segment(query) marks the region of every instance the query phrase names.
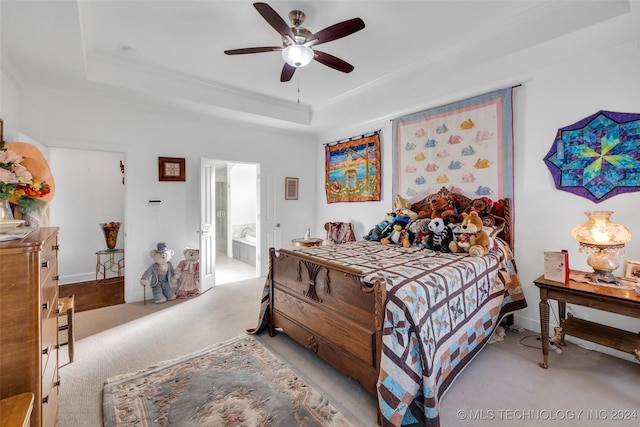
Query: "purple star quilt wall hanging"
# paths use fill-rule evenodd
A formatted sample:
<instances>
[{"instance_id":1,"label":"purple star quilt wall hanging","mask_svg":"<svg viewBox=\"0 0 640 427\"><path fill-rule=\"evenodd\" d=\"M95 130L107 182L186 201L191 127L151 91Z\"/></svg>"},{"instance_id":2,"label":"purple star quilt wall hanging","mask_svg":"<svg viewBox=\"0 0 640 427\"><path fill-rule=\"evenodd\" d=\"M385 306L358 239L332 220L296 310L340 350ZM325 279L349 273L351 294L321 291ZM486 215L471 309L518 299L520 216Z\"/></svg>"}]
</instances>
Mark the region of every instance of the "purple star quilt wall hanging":
<instances>
[{"instance_id":1,"label":"purple star quilt wall hanging","mask_svg":"<svg viewBox=\"0 0 640 427\"><path fill-rule=\"evenodd\" d=\"M621 193L640 191L640 114L622 113L606 111L600 111L566 127L560 128L550 150L544 159L553 177L557 189L573 193L598 203Z\"/></svg>"}]
</instances>

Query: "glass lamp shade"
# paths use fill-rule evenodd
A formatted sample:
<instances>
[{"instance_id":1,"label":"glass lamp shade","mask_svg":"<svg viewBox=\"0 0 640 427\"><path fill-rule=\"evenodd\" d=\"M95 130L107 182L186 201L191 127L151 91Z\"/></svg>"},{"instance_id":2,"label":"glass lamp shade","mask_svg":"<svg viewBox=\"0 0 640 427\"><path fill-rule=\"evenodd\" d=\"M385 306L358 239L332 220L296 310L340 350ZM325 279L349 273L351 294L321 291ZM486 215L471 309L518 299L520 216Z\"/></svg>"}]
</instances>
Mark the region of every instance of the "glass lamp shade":
<instances>
[{"instance_id":1,"label":"glass lamp shade","mask_svg":"<svg viewBox=\"0 0 640 427\"><path fill-rule=\"evenodd\" d=\"M613 212L609 211L590 211L584 213L588 216L588 221L575 227L572 231L572 237L579 242L579 252L590 252L587 262L594 270L593 274L589 275L590 279L596 282L617 283L613 273L619 266L615 256L624 254L625 244L631 240L632 235L630 230L625 226L611 222L610 218Z\"/></svg>"},{"instance_id":2,"label":"glass lamp shade","mask_svg":"<svg viewBox=\"0 0 640 427\"><path fill-rule=\"evenodd\" d=\"M282 56L286 63L294 67L298 68L303 67L307 65L313 60L314 56L313 50L309 47L302 45L296 45L287 46L282 52Z\"/></svg>"}]
</instances>

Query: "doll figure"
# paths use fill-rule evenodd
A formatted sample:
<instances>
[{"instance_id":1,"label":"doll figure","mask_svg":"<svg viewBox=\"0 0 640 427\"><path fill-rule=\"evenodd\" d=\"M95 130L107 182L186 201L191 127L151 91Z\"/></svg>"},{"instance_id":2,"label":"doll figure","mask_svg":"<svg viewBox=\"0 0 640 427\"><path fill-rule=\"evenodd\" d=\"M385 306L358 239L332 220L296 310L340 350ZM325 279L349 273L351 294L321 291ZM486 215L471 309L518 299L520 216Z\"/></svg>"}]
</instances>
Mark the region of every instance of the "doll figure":
<instances>
[{"instance_id":1,"label":"doll figure","mask_svg":"<svg viewBox=\"0 0 640 427\"><path fill-rule=\"evenodd\" d=\"M177 298L187 298L199 294L199 249L185 248L183 252L184 256L184 260L180 261L175 270L174 278L177 280L178 286Z\"/></svg>"}]
</instances>

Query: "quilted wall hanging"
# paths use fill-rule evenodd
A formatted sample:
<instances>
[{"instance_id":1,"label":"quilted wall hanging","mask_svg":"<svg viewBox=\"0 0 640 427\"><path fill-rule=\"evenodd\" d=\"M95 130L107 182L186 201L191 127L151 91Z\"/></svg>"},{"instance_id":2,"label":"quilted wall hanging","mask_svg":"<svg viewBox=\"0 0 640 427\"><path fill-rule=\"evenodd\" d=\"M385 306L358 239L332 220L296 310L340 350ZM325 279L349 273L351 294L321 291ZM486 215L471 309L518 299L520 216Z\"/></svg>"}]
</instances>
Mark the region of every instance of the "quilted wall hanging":
<instances>
[{"instance_id":1,"label":"quilted wall hanging","mask_svg":"<svg viewBox=\"0 0 640 427\"><path fill-rule=\"evenodd\" d=\"M559 129L551 148L544 160L552 175L557 189L575 194L597 203L621 193L640 191L640 114L622 113L606 111L600 111L571 125Z\"/></svg>"},{"instance_id":2,"label":"quilted wall hanging","mask_svg":"<svg viewBox=\"0 0 640 427\"><path fill-rule=\"evenodd\" d=\"M438 191L443 187L454 193L460 193L472 198L485 196L495 199L513 196L513 152L512 87L461 101L393 119L394 140L393 149L395 168L394 195L400 195L408 200L420 198Z\"/></svg>"},{"instance_id":3,"label":"quilted wall hanging","mask_svg":"<svg viewBox=\"0 0 640 427\"><path fill-rule=\"evenodd\" d=\"M380 130L373 133L336 142L325 145L326 159L325 163L326 187L327 203L345 202L380 201L381 178L380 143Z\"/></svg>"}]
</instances>

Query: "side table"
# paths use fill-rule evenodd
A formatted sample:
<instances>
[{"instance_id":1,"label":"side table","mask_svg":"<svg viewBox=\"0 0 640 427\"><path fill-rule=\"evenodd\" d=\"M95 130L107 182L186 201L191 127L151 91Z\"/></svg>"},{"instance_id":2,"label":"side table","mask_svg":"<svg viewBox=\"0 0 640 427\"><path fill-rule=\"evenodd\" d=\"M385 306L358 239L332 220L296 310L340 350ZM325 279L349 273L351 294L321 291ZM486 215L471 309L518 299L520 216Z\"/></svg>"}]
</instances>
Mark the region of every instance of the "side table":
<instances>
[{"instance_id":1,"label":"side table","mask_svg":"<svg viewBox=\"0 0 640 427\"><path fill-rule=\"evenodd\" d=\"M566 284L545 279L543 274L533 282L540 290L540 301L539 305L541 326L543 360L538 364L543 368L548 368L549 332L549 305L548 300L556 300L558 304L559 327L554 335L554 339L559 338L559 345L565 345L565 335L569 335L632 354L640 361L640 334L636 332L631 332L593 322L575 317L570 314L566 316L566 304L569 303L636 318L640 318L640 296L635 291L604 285L598 285L571 280ZM571 273L583 273L577 271Z\"/></svg>"},{"instance_id":2,"label":"side table","mask_svg":"<svg viewBox=\"0 0 640 427\"><path fill-rule=\"evenodd\" d=\"M99 280L99 275L101 275L103 280L107 278L107 272L115 273L118 277L122 277L124 274L125 262L124 249L112 249L108 250L102 250L95 252L97 258L96 265L96 281Z\"/></svg>"},{"instance_id":3,"label":"side table","mask_svg":"<svg viewBox=\"0 0 640 427\"><path fill-rule=\"evenodd\" d=\"M309 238L307 239L303 238L297 238L292 240L292 244L293 246L304 247L308 247L317 246L321 245L324 240L320 238Z\"/></svg>"}]
</instances>

